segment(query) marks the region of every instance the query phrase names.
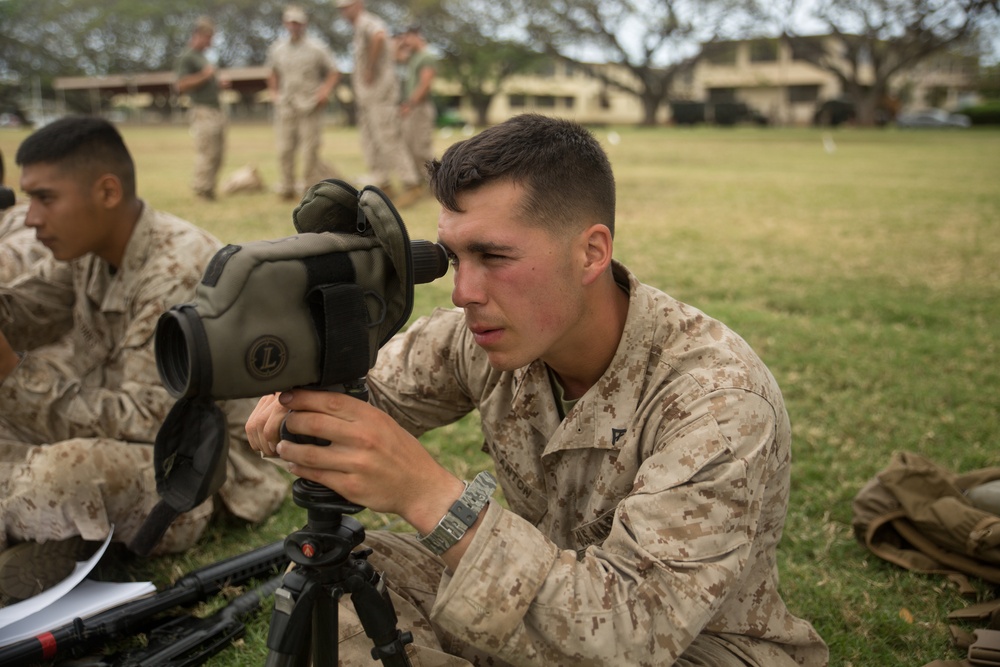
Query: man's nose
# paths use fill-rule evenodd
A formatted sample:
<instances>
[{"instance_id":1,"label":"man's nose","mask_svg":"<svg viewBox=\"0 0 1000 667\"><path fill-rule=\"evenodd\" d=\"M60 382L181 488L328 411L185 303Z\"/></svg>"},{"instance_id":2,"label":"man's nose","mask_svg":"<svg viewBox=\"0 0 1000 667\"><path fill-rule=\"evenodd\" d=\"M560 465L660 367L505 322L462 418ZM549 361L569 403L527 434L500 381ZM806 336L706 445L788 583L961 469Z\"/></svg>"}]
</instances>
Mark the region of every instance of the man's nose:
<instances>
[{"instance_id":1,"label":"man's nose","mask_svg":"<svg viewBox=\"0 0 1000 667\"><path fill-rule=\"evenodd\" d=\"M468 266L459 264L453 271L454 284L452 294L452 301L455 306L462 308L477 304L485 303L485 297L481 286L482 282L476 271Z\"/></svg>"},{"instance_id":2,"label":"man's nose","mask_svg":"<svg viewBox=\"0 0 1000 667\"><path fill-rule=\"evenodd\" d=\"M24 220L24 225L27 227L36 228L42 226L43 220L42 216L38 213L37 208L33 203L29 203L27 211Z\"/></svg>"}]
</instances>

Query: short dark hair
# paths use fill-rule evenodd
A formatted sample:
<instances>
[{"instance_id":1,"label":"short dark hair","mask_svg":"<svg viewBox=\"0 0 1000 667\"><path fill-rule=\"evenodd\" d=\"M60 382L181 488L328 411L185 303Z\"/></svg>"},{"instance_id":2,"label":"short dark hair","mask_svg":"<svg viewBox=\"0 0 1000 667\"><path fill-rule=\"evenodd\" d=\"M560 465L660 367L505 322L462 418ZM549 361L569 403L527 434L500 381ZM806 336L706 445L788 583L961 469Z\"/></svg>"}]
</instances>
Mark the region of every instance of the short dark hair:
<instances>
[{"instance_id":1,"label":"short dark hair","mask_svg":"<svg viewBox=\"0 0 1000 667\"><path fill-rule=\"evenodd\" d=\"M507 180L526 189L521 212L525 219L553 228L577 226L589 220L606 225L613 235L615 216L615 181L609 158L593 134L580 124L537 114L521 114L449 147L440 159L427 164L432 192L445 209L461 212L457 199L459 194L492 182Z\"/></svg>"},{"instance_id":2,"label":"short dark hair","mask_svg":"<svg viewBox=\"0 0 1000 667\"><path fill-rule=\"evenodd\" d=\"M136 195L136 179L134 162L120 134L113 124L101 118L90 116L68 116L49 123L26 138L19 147L14 160L21 167L38 163L58 164L63 168L94 180L105 173L112 173L121 181L124 194L130 198Z\"/></svg>"}]
</instances>

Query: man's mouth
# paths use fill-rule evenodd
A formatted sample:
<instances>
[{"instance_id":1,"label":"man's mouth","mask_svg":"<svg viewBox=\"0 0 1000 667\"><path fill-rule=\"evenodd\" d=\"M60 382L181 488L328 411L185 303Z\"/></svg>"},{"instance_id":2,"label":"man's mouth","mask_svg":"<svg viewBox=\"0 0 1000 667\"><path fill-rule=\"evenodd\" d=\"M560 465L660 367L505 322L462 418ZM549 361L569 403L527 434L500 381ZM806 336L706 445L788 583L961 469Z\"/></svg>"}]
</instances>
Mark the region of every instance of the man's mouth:
<instances>
[{"instance_id":1,"label":"man's mouth","mask_svg":"<svg viewBox=\"0 0 1000 667\"><path fill-rule=\"evenodd\" d=\"M469 324L468 327L473 336L476 343L484 347L496 342L502 335L504 330L501 328L496 328L484 325L477 325Z\"/></svg>"}]
</instances>

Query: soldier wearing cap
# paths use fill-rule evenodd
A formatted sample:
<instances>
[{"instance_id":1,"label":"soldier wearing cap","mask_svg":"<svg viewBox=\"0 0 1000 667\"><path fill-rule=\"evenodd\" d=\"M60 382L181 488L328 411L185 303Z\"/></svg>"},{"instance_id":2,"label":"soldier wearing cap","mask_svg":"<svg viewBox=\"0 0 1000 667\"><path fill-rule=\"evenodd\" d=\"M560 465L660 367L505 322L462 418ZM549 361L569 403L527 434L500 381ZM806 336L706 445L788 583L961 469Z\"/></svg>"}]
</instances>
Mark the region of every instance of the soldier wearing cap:
<instances>
[{"instance_id":1,"label":"soldier wearing cap","mask_svg":"<svg viewBox=\"0 0 1000 667\"><path fill-rule=\"evenodd\" d=\"M273 44L269 50L266 65L269 69L268 85L274 105L274 119L280 170L279 195L284 199L295 199L301 196L305 188L334 174L325 173L320 155L322 140L323 116L329 99L341 76L330 49L318 40L307 34L308 16L302 8L290 4L284 11L281 19L288 34ZM302 154L302 181L297 181L295 173L295 160L297 150Z\"/></svg>"}]
</instances>

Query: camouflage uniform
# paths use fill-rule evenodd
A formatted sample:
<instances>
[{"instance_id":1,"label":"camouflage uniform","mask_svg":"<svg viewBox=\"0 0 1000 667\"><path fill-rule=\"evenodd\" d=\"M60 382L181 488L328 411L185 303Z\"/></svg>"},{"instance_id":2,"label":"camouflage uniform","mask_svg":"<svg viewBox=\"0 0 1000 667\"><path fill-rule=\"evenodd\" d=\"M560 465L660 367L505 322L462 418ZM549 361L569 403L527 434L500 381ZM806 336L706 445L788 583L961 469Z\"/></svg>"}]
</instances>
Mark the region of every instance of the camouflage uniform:
<instances>
[{"instance_id":1,"label":"camouflage uniform","mask_svg":"<svg viewBox=\"0 0 1000 667\"><path fill-rule=\"evenodd\" d=\"M411 107L408 113L402 116L401 127L404 143L419 171L426 162L434 159L434 150L433 143L436 111L429 93L424 100ZM426 67L436 68L436 58L425 49L412 55L406 65L406 77L403 87L403 101L408 100L419 84L421 71Z\"/></svg>"},{"instance_id":2,"label":"camouflage uniform","mask_svg":"<svg viewBox=\"0 0 1000 667\"><path fill-rule=\"evenodd\" d=\"M192 188L195 193L204 196L214 196L219 173L223 160L225 143L226 119L225 112L221 109L218 77L214 76L199 87L187 93L191 103L189 112L190 132L194 140L196 153L195 169L192 179ZM178 60L175 71L178 79L200 72L209 64L201 51L189 47Z\"/></svg>"},{"instance_id":3,"label":"camouflage uniform","mask_svg":"<svg viewBox=\"0 0 1000 667\"><path fill-rule=\"evenodd\" d=\"M308 186L330 176L319 158L321 145L324 108L316 105L317 94L328 74L337 69L331 51L317 40L305 34L297 43L286 36L270 47L266 65L278 75L279 96L275 102L275 129L277 137L281 183L278 188L283 195L301 192L295 181L295 151L300 146L303 156L302 175Z\"/></svg>"},{"instance_id":4,"label":"camouflage uniform","mask_svg":"<svg viewBox=\"0 0 1000 667\"><path fill-rule=\"evenodd\" d=\"M540 361L513 372L494 371L466 328L461 311L437 311L388 344L370 378L376 403L415 435L479 409L485 440L510 509L491 502L456 572L445 572L441 562L416 545L412 535L369 533L368 544L380 552L371 559L395 589L401 629L412 630L431 650L415 650L416 664L467 664L445 654L457 655L476 665L827 665L828 649L810 624L790 614L779 594L776 557L789 497L790 425L774 377L744 341L716 320L642 283L616 262L615 277L630 294L629 316L616 354L604 375L561 420L546 367ZM349 604L342 607L341 635L361 665L371 641L360 634Z\"/></svg>"},{"instance_id":5,"label":"camouflage uniform","mask_svg":"<svg viewBox=\"0 0 1000 667\"><path fill-rule=\"evenodd\" d=\"M219 241L183 220L145 207L134 229L120 267L113 274L106 263L92 254L68 263L46 257L31 270L0 290L0 327L15 350L24 351L19 367L0 384L0 549L10 541L63 539L78 534L87 539L103 539L114 522L116 541L128 542L157 499L152 467L152 442L173 401L160 383L154 355L154 332L159 315L171 305L190 300L206 265L220 246ZM282 502L287 486L280 472L251 454L242 428L254 402L249 400L226 403L231 432L229 476L219 495L227 508L244 519L257 522L270 514ZM205 527L212 512L212 500L181 518L157 549L176 552L190 546Z\"/></svg>"},{"instance_id":6,"label":"camouflage uniform","mask_svg":"<svg viewBox=\"0 0 1000 667\"><path fill-rule=\"evenodd\" d=\"M382 19L367 11L362 11L355 22L352 46L355 64L352 85L356 97L361 146L370 170L372 183L381 187L389 186L393 173L399 177L404 187L412 187L420 184L422 179L403 142L399 110L400 88L396 72L388 28ZM373 69L375 76L370 84L364 82L362 74L368 67L368 44L377 32L385 32L386 40L379 60Z\"/></svg>"},{"instance_id":7,"label":"camouflage uniform","mask_svg":"<svg viewBox=\"0 0 1000 667\"><path fill-rule=\"evenodd\" d=\"M23 225L27 210L27 204L21 204L4 211L0 223L0 284L10 282L29 268L40 259L48 255L46 248L36 241L34 230Z\"/></svg>"}]
</instances>

